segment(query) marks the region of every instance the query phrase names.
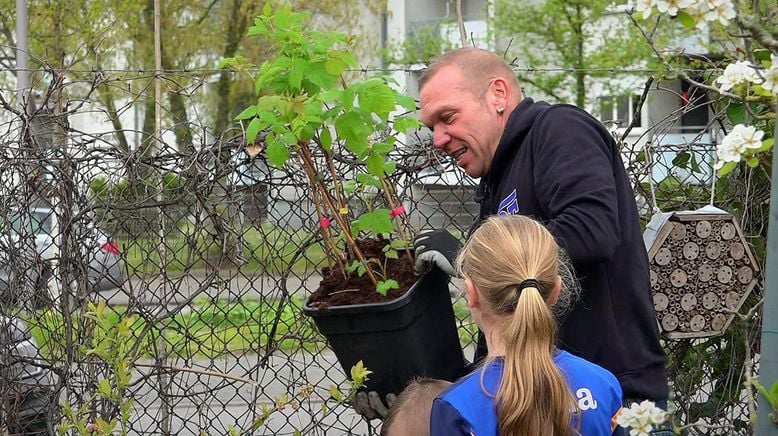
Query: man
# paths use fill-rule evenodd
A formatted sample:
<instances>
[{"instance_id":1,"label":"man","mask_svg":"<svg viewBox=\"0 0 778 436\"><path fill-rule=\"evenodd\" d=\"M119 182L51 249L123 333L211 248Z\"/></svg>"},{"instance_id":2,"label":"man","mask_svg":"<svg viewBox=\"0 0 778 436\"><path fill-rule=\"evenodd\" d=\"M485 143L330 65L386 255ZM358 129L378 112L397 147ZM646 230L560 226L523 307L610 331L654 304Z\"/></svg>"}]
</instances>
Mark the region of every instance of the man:
<instances>
[{"instance_id":1,"label":"man","mask_svg":"<svg viewBox=\"0 0 778 436\"><path fill-rule=\"evenodd\" d=\"M508 65L495 53L475 48L464 48L443 55L425 70L419 83L422 122L432 130L434 147L453 157L469 176L481 179L476 196L480 203L480 214L473 228L491 214L524 214L542 221L571 258L582 287L581 298L563 320L559 347L606 368L616 375L629 402L648 398L665 405L669 390L664 366L665 355L661 347L650 290L647 254L643 242L635 200L615 141L601 123L582 110L570 105L551 105L523 97L516 76ZM417 268L431 261L448 271L457 242L446 232L437 231L417 238ZM485 355L485 346L480 342L475 358Z\"/></svg>"}]
</instances>

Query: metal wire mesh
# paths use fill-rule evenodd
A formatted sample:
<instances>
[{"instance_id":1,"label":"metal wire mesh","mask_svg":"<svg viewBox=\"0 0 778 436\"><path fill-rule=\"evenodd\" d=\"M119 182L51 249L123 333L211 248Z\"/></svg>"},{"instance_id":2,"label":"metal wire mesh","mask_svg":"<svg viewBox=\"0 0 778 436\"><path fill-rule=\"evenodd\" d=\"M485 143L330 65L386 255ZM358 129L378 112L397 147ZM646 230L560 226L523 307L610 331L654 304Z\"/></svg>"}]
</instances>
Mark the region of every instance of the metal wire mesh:
<instances>
[{"instance_id":1,"label":"metal wire mesh","mask_svg":"<svg viewBox=\"0 0 778 436\"><path fill-rule=\"evenodd\" d=\"M261 153L226 134L212 138L204 118L169 126L159 143L137 131L139 146L129 150L116 145L116 131L80 131L70 119L102 116L86 88L72 87L67 103L54 109L42 103L31 120L10 113L0 136L0 217L2 221L2 267L9 272L0 287L0 320L21 320L29 328L30 338L4 340L0 349L3 364L0 376L0 420L11 434L46 432L40 422L88 430L124 416L124 428L132 434L374 434L379 421L366 422L349 407L332 403L331 385L347 391L346 377L328 346L301 309L307 295L317 287L324 259L317 229L318 221L302 169L293 162L283 170L272 167ZM645 220L656 210L688 209L714 202L736 214L758 257L762 258L769 187L759 170L744 169L714 185L710 167L715 142L685 137L678 144L660 140L671 131L659 127L647 130L634 142L623 141L623 155ZM738 318L723 336L699 340L665 340L677 423L702 423L689 430L693 434L748 433L749 393L743 388L744 375L756 361L759 340L757 323ZM414 229L444 227L462 235L477 214L472 181L432 151L424 137L413 136L396 153L399 171L394 181ZM471 354L474 328L458 298L454 298L463 346ZM191 130L194 145L180 150L168 143L180 126ZM759 284L742 312L756 306L762 290ZM343 175L359 164L341 159L336 162Z\"/></svg>"}]
</instances>

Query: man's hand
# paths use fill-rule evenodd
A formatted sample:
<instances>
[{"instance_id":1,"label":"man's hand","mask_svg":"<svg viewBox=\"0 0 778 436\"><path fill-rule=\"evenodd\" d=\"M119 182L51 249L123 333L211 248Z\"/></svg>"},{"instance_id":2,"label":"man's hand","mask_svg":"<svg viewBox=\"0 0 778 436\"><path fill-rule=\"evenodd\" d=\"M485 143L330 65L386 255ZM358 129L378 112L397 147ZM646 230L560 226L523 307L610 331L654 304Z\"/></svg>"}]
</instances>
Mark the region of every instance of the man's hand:
<instances>
[{"instance_id":1,"label":"man's hand","mask_svg":"<svg viewBox=\"0 0 778 436\"><path fill-rule=\"evenodd\" d=\"M390 393L386 395L386 404L381 400L379 394L374 391L365 392L360 390L356 395L352 401L352 406L355 410L358 413L366 419L371 420L376 418L381 419L385 418L396 398L394 394Z\"/></svg>"},{"instance_id":2,"label":"man's hand","mask_svg":"<svg viewBox=\"0 0 778 436\"><path fill-rule=\"evenodd\" d=\"M426 230L419 233L416 237L414 243L416 259L415 270L419 275L426 271L430 263L434 263L442 270L451 276L455 276L454 262L457 254L462 246L459 240L445 229L440 229L436 230Z\"/></svg>"}]
</instances>

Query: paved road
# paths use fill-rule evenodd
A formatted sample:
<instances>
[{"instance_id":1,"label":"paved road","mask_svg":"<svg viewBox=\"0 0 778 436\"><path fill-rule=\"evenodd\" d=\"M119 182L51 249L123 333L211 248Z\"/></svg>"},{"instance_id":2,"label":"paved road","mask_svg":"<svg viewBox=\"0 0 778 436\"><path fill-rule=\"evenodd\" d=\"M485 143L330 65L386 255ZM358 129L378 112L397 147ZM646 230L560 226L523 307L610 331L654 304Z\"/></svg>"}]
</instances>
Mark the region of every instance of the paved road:
<instances>
[{"instance_id":1,"label":"paved road","mask_svg":"<svg viewBox=\"0 0 778 436\"><path fill-rule=\"evenodd\" d=\"M127 305L131 299L136 299L143 304L151 305L160 304L171 306L183 304L195 297L232 300L240 298L280 298L286 293L294 295L306 295L316 289L321 278L317 273L305 278L291 276L284 282L281 278L265 275L247 275L234 271L225 271L215 275L208 275L203 272L198 271L190 274L164 277L160 275L142 277L132 276L121 289L110 290L99 293L112 305Z\"/></svg>"},{"instance_id":2,"label":"paved road","mask_svg":"<svg viewBox=\"0 0 778 436\"><path fill-rule=\"evenodd\" d=\"M174 434L184 435L215 434L228 434L231 426L238 430L248 430L253 420L253 413L260 411L263 404L272 406L273 402L285 394L290 399L304 400L298 392L309 383L317 387L309 401L304 401L296 409L289 405L282 410L274 412L268 421L253 433L259 435L293 434L295 430L306 430L314 421L322 423L303 434L325 434L369 435L367 423L349 408L342 406L332 409L327 413L322 412L322 401L329 396L328 391L330 385L343 383L344 377L331 351L314 355L306 353L273 356L264 368L258 368L258 355L245 355L212 360L200 359L185 364L191 371L178 370L171 381L170 398L173 413L171 428ZM134 413L132 432L139 434L159 434L163 414L163 403L157 393L158 381L154 376L151 382L143 384L133 397L136 402ZM134 378L149 374L152 368L140 366ZM138 364L154 366L151 361Z\"/></svg>"}]
</instances>

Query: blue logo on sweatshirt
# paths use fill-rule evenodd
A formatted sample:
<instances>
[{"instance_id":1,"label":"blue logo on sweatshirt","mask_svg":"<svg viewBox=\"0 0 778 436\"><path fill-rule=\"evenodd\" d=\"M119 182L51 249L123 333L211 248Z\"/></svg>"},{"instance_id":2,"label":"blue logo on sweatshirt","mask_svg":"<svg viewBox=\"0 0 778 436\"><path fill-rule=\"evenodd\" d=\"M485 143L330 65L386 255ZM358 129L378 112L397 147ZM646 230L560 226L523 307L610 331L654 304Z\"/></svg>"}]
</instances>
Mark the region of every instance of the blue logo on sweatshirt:
<instances>
[{"instance_id":1,"label":"blue logo on sweatshirt","mask_svg":"<svg viewBox=\"0 0 778 436\"><path fill-rule=\"evenodd\" d=\"M498 215L513 215L518 214L519 210L519 206L517 200L517 196L515 188L509 195L500 202L498 210Z\"/></svg>"}]
</instances>

